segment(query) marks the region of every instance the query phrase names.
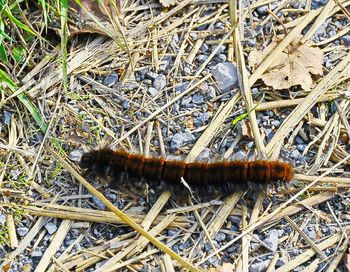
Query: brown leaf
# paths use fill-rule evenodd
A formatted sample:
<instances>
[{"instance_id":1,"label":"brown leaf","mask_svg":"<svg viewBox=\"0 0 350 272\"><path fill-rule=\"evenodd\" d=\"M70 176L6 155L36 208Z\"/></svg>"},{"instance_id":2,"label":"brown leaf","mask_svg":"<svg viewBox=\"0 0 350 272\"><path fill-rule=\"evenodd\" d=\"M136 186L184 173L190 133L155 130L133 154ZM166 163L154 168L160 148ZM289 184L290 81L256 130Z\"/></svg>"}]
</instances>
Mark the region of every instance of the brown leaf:
<instances>
[{"instance_id":1,"label":"brown leaf","mask_svg":"<svg viewBox=\"0 0 350 272\"><path fill-rule=\"evenodd\" d=\"M69 6L77 11L77 16L74 16L74 24L69 24L69 35L72 36L83 33L99 33L105 35L106 34L96 22L93 18L94 16L98 21L102 25L107 29L112 31L113 29L112 25L109 19L114 17L116 13L116 8L119 9L120 7L120 0L115 0L115 5L108 0L103 0L100 4L100 1L90 0L81 0L81 4L85 7L81 8L74 0L69 0Z\"/></svg>"},{"instance_id":2,"label":"brown leaf","mask_svg":"<svg viewBox=\"0 0 350 272\"><path fill-rule=\"evenodd\" d=\"M317 47L313 47L311 43L307 43L302 45L298 44L289 46L282 52L270 66L268 70L263 74L261 78L266 84L276 89L287 89L293 86L301 85L304 90L309 90L313 83L311 74L321 76L323 73L323 51ZM248 60L251 66L256 67L276 46L278 42L274 41L262 51L253 50L250 54Z\"/></svg>"}]
</instances>

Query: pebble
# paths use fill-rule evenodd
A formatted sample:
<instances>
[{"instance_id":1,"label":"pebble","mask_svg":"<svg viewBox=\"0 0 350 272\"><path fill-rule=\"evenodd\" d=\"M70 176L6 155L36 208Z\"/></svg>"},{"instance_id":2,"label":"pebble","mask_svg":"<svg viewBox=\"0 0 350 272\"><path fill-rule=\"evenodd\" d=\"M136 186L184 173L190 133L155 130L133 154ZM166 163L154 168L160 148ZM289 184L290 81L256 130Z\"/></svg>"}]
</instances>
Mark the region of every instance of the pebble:
<instances>
[{"instance_id":1,"label":"pebble","mask_svg":"<svg viewBox=\"0 0 350 272\"><path fill-rule=\"evenodd\" d=\"M296 149L295 149L290 153L290 157L293 159L297 159L301 156L300 152Z\"/></svg>"},{"instance_id":2,"label":"pebble","mask_svg":"<svg viewBox=\"0 0 350 272\"><path fill-rule=\"evenodd\" d=\"M56 224L55 224L51 222L50 222L46 224L45 227L45 228L49 234L52 234L56 232L57 228Z\"/></svg>"},{"instance_id":3,"label":"pebble","mask_svg":"<svg viewBox=\"0 0 350 272\"><path fill-rule=\"evenodd\" d=\"M268 6L266 5L262 6L261 6L256 9L256 11L260 16L264 16L268 14Z\"/></svg>"},{"instance_id":4,"label":"pebble","mask_svg":"<svg viewBox=\"0 0 350 272\"><path fill-rule=\"evenodd\" d=\"M219 248L219 245L217 241L214 240L212 241L215 248L214 250L209 242L205 243L204 247L204 251L207 252L211 252L216 249Z\"/></svg>"},{"instance_id":5,"label":"pebble","mask_svg":"<svg viewBox=\"0 0 350 272\"><path fill-rule=\"evenodd\" d=\"M4 214L0 214L0 223L1 225L5 225L6 221L6 215Z\"/></svg>"},{"instance_id":6,"label":"pebble","mask_svg":"<svg viewBox=\"0 0 350 272\"><path fill-rule=\"evenodd\" d=\"M11 122L12 113L8 111L4 110L3 113L3 120L5 124L5 125L9 125L8 126L12 123Z\"/></svg>"},{"instance_id":7,"label":"pebble","mask_svg":"<svg viewBox=\"0 0 350 272\"><path fill-rule=\"evenodd\" d=\"M209 160L210 158L211 151L210 148L204 148L202 152L199 154L198 159L201 160Z\"/></svg>"},{"instance_id":8,"label":"pebble","mask_svg":"<svg viewBox=\"0 0 350 272\"><path fill-rule=\"evenodd\" d=\"M83 153L83 150L79 149L75 149L77 150L72 150L74 151L70 152L68 156L70 160L77 162L79 162Z\"/></svg>"},{"instance_id":9,"label":"pebble","mask_svg":"<svg viewBox=\"0 0 350 272\"><path fill-rule=\"evenodd\" d=\"M200 56L199 54L197 58L198 62L202 63L208 59L208 56L206 55L200 54Z\"/></svg>"},{"instance_id":10,"label":"pebble","mask_svg":"<svg viewBox=\"0 0 350 272\"><path fill-rule=\"evenodd\" d=\"M130 108L130 105L128 100L124 100L122 103L122 108L125 110Z\"/></svg>"},{"instance_id":11,"label":"pebble","mask_svg":"<svg viewBox=\"0 0 350 272\"><path fill-rule=\"evenodd\" d=\"M267 268L270 262L270 260L266 260L259 262L251 265L249 268L249 272L258 272L265 271Z\"/></svg>"},{"instance_id":12,"label":"pebble","mask_svg":"<svg viewBox=\"0 0 350 272\"><path fill-rule=\"evenodd\" d=\"M161 71L165 71L169 68L170 62L169 60L165 59L159 62L159 68Z\"/></svg>"},{"instance_id":13,"label":"pebble","mask_svg":"<svg viewBox=\"0 0 350 272\"><path fill-rule=\"evenodd\" d=\"M183 70L185 74L190 75L191 73L191 69L189 67L185 67Z\"/></svg>"},{"instance_id":14,"label":"pebble","mask_svg":"<svg viewBox=\"0 0 350 272\"><path fill-rule=\"evenodd\" d=\"M274 229L270 231L269 232L268 236L264 239L264 243L270 247L273 251L276 251L278 247L279 231Z\"/></svg>"},{"instance_id":15,"label":"pebble","mask_svg":"<svg viewBox=\"0 0 350 272\"><path fill-rule=\"evenodd\" d=\"M276 267L280 267L286 264L286 263L285 259L281 258L279 258L276 263Z\"/></svg>"},{"instance_id":16,"label":"pebble","mask_svg":"<svg viewBox=\"0 0 350 272\"><path fill-rule=\"evenodd\" d=\"M204 101L204 97L203 95L199 93L195 93L192 97L192 102L195 104L202 104Z\"/></svg>"},{"instance_id":17,"label":"pebble","mask_svg":"<svg viewBox=\"0 0 350 272\"><path fill-rule=\"evenodd\" d=\"M148 89L149 94L150 93L152 97L156 96L159 92L159 90L155 88L151 87L149 88Z\"/></svg>"},{"instance_id":18,"label":"pebble","mask_svg":"<svg viewBox=\"0 0 350 272\"><path fill-rule=\"evenodd\" d=\"M254 38L249 38L246 43L247 45L247 46L251 47L255 47L256 45L256 39Z\"/></svg>"},{"instance_id":19,"label":"pebble","mask_svg":"<svg viewBox=\"0 0 350 272\"><path fill-rule=\"evenodd\" d=\"M118 74L117 74L114 72L110 73L112 74L107 75L104 79L102 83L107 86L110 87L114 85L114 84L118 82L119 78Z\"/></svg>"},{"instance_id":20,"label":"pebble","mask_svg":"<svg viewBox=\"0 0 350 272\"><path fill-rule=\"evenodd\" d=\"M215 235L214 240L218 242L222 242L225 241L226 237L226 235L224 233L220 232L219 232Z\"/></svg>"},{"instance_id":21,"label":"pebble","mask_svg":"<svg viewBox=\"0 0 350 272\"><path fill-rule=\"evenodd\" d=\"M206 124L208 121L210 117L211 116L207 113L204 113L199 116L200 117L195 118L194 123L196 127L200 127Z\"/></svg>"},{"instance_id":22,"label":"pebble","mask_svg":"<svg viewBox=\"0 0 350 272\"><path fill-rule=\"evenodd\" d=\"M216 96L215 88L211 86L209 86L208 91L206 95L206 99L209 100L215 98Z\"/></svg>"},{"instance_id":23,"label":"pebble","mask_svg":"<svg viewBox=\"0 0 350 272\"><path fill-rule=\"evenodd\" d=\"M272 122L271 120L271 125L275 127L279 127L280 125L280 121L278 120L273 120Z\"/></svg>"},{"instance_id":24,"label":"pebble","mask_svg":"<svg viewBox=\"0 0 350 272\"><path fill-rule=\"evenodd\" d=\"M42 257L43 253L40 251L36 250L32 252L31 255L33 258L38 258Z\"/></svg>"},{"instance_id":25,"label":"pebble","mask_svg":"<svg viewBox=\"0 0 350 272\"><path fill-rule=\"evenodd\" d=\"M186 90L188 85L188 82L182 82L184 83L180 83L175 86L175 91L180 92L182 92Z\"/></svg>"},{"instance_id":26,"label":"pebble","mask_svg":"<svg viewBox=\"0 0 350 272\"><path fill-rule=\"evenodd\" d=\"M198 34L195 32L190 32L189 36L194 40L197 40L198 38Z\"/></svg>"},{"instance_id":27,"label":"pebble","mask_svg":"<svg viewBox=\"0 0 350 272\"><path fill-rule=\"evenodd\" d=\"M159 76L157 73L151 71L147 71L145 74L145 77L149 79L154 80Z\"/></svg>"},{"instance_id":28,"label":"pebble","mask_svg":"<svg viewBox=\"0 0 350 272\"><path fill-rule=\"evenodd\" d=\"M195 138L191 133L185 132L187 133L176 133L173 137L170 144L172 149L178 149L188 143L195 140Z\"/></svg>"},{"instance_id":29,"label":"pebble","mask_svg":"<svg viewBox=\"0 0 350 272\"><path fill-rule=\"evenodd\" d=\"M188 96L184 98L181 100L181 106L188 107L188 106L191 102L192 101L192 97Z\"/></svg>"},{"instance_id":30,"label":"pebble","mask_svg":"<svg viewBox=\"0 0 350 272\"><path fill-rule=\"evenodd\" d=\"M311 5L311 9L318 9L322 7L327 4L328 0L312 0Z\"/></svg>"},{"instance_id":31,"label":"pebble","mask_svg":"<svg viewBox=\"0 0 350 272\"><path fill-rule=\"evenodd\" d=\"M16 230L19 236L23 237L24 236L28 233L29 229L26 227L19 227L21 228L17 228L17 230Z\"/></svg>"},{"instance_id":32,"label":"pebble","mask_svg":"<svg viewBox=\"0 0 350 272\"><path fill-rule=\"evenodd\" d=\"M93 203L100 209L103 210L105 210L106 207L97 197L93 195L92 198Z\"/></svg>"},{"instance_id":33,"label":"pebble","mask_svg":"<svg viewBox=\"0 0 350 272\"><path fill-rule=\"evenodd\" d=\"M346 47L350 47L350 35L346 35L342 36L341 41L342 39L342 41Z\"/></svg>"},{"instance_id":34,"label":"pebble","mask_svg":"<svg viewBox=\"0 0 350 272\"><path fill-rule=\"evenodd\" d=\"M316 240L317 236L317 235L314 228L313 227L309 228L311 227L307 227L303 229L304 232L310 239L315 240Z\"/></svg>"},{"instance_id":35,"label":"pebble","mask_svg":"<svg viewBox=\"0 0 350 272\"><path fill-rule=\"evenodd\" d=\"M157 89L157 90L161 90L165 87L167 83L166 84L166 79L165 75L159 75L158 77L154 79L153 83L153 87Z\"/></svg>"},{"instance_id":36,"label":"pebble","mask_svg":"<svg viewBox=\"0 0 350 272\"><path fill-rule=\"evenodd\" d=\"M208 45L205 43L203 43L200 48L202 52L207 52L209 49Z\"/></svg>"},{"instance_id":37,"label":"pebble","mask_svg":"<svg viewBox=\"0 0 350 272\"><path fill-rule=\"evenodd\" d=\"M10 170L11 178L14 180L18 180L19 176L21 175L21 171L20 170L16 168L17 169L14 169Z\"/></svg>"},{"instance_id":38,"label":"pebble","mask_svg":"<svg viewBox=\"0 0 350 272\"><path fill-rule=\"evenodd\" d=\"M216 80L218 86L223 92L227 92L231 90L233 88L238 86L238 80L237 69L235 65L233 63L229 62L223 62L225 63L220 63L212 68L211 71L215 80Z\"/></svg>"},{"instance_id":39,"label":"pebble","mask_svg":"<svg viewBox=\"0 0 350 272\"><path fill-rule=\"evenodd\" d=\"M227 58L225 54L220 54L219 53L218 58L220 62L224 62L228 59Z\"/></svg>"}]
</instances>

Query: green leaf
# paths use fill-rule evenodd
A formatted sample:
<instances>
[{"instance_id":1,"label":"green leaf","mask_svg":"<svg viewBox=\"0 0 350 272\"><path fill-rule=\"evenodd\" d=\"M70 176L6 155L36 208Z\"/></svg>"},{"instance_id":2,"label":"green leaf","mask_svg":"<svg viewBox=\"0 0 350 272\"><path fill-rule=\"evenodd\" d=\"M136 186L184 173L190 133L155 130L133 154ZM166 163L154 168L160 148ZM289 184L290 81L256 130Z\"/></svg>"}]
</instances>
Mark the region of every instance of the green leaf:
<instances>
[{"instance_id":1,"label":"green leaf","mask_svg":"<svg viewBox=\"0 0 350 272\"><path fill-rule=\"evenodd\" d=\"M29 27L21 22L16 18L12 15L11 11L10 11L7 7L4 11L9 19L19 27L28 32L36 36L36 33L32 31Z\"/></svg>"},{"instance_id":2,"label":"green leaf","mask_svg":"<svg viewBox=\"0 0 350 272\"><path fill-rule=\"evenodd\" d=\"M0 45L0 57L3 62L6 63L8 62L8 59L6 51L4 46L1 42Z\"/></svg>"},{"instance_id":3,"label":"green leaf","mask_svg":"<svg viewBox=\"0 0 350 272\"><path fill-rule=\"evenodd\" d=\"M20 62L24 58L26 51L23 46L16 46L18 47L14 47L12 52L12 56L16 62Z\"/></svg>"},{"instance_id":4,"label":"green leaf","mask_svg":"<svg viewBox=\"0 0 350 272\"><path fill-rule=\"evenodd\" d=\"M17 95L18 98L21 102L28 110L36 122L39 126L41 131L45 133L47 130L47 126L43 120L41 115L39 111L35 105L32 102L27 95L22 92ZM0 69L0 80L4 83L10 88L12 92L16 92L18 88L17 86L12 80L4 71ZM1 88L0 90L3 91Z\"/></svg>"}]
</instances>

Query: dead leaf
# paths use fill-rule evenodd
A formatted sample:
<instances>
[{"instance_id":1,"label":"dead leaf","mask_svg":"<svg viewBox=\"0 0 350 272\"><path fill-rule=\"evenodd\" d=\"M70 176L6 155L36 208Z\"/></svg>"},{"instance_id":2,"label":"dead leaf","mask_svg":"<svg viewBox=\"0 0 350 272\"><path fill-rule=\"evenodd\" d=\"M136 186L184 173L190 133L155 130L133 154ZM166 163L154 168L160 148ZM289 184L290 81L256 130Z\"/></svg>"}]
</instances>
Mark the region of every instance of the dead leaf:
<instances>
[{"instance_id":1,"label":"dead leaf","mask_svg":"<svg viewBox=\"0 0 350 272\"><path fill-rule=\"evenodd\" d=\"M159 1L163 7L168 7L176 4L176 1L174 0L159 0Z\"/></svg>"},{"instance_id":2,"label":"dead leaf","mask_svg":"<svg viewBox=\"0 0 350 272\"><path fill-rule=\"evenodd\" d=\"M74 0L70 0L69 3L70 7L77 11L76 15L73 19L75 24L69 24L69 35L72 36L83 33L98 33L106 35L106 32L101 29L101 26L108 30L113 31L113 28L110 19L116 16L116 9L120 9L120 0L115 0L114 4L108 0L99 1L91 0L82 0L80 1L84 8L81 8ZM100 25L99 26L96 21L97 20ZM95 20L92 18L97 18Z\"/></svg>"},{"instance_id":3,"label":"dead leaf","mask_svg":"<svg viewBox=\"0 0 350 272\"><path fill-rule=\"evenodd\" d=\"M301 85L304 90L310 90L313 84L311 74L320 76L323 75L323 51L317 47L313 47L311 43L291 45L284 50L270 66L270 68L263 74L261 78L265 83L265 84L274 88L275 89L287 89L293 86ZM275 40L262 51L255 50L250 53L248 60L251 66L257 67L263 60L276 46L279 43Z\"/></svg>"}]
</instances>

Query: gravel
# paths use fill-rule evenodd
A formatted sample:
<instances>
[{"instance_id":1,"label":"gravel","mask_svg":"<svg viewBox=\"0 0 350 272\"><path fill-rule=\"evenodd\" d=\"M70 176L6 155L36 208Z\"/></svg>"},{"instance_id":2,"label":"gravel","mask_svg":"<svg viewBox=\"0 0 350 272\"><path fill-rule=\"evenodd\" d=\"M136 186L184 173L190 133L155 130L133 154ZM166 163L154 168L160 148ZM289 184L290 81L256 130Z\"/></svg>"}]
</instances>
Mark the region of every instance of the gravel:
<instances>
[{"instance_id":1,"label":"gravel","mask_svg":"<svg viewBox=\"0 0 350 272\"><path fill-rule=\"evenodd\" d=\"M236 65L230 62L223 62L225 63L220 63L212 68L211 72L218 86L221 90L223 92L227 92L231 90L235 87L238 87L238 78Z\"/></svg>"},{"instance_id":2,"label":"gravel","mask_svg":"<svg viewBox=\"0 0 350 272\"><path fill-rule=\"evenodd\" d=\"M46 224L45 227L45 228L49 234L52 234L56 232L57 228L56 224L55 224L51 222L50 222Z\"/></svg>"},{"instance_id":3,"label":"gravel","mask_svg":"<svg viewBox=\"0 0 350 272\"><path fill-rule=\"evenodd\" d=\"M153 82L153 87L158 90L160 90L164 89L167 84L165 75L160 75L156 77Z\"/></svg>"}]
</instances>

